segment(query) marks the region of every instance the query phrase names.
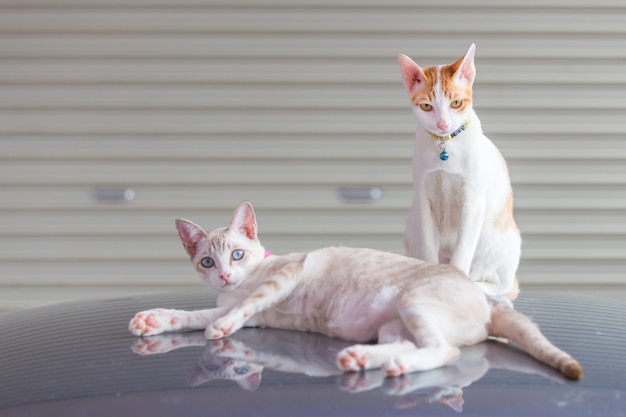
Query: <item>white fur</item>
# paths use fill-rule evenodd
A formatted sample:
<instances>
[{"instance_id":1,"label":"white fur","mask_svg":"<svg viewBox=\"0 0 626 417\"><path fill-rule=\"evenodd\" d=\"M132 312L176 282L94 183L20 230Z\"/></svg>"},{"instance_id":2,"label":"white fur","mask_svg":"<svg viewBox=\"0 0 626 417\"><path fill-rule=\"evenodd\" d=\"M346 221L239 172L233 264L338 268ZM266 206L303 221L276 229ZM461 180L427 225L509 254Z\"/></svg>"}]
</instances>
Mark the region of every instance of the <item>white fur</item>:
<instances>
[{"instance_id":1,"label":"white fur","mask_svg":"<svg viewBox=\"0 0 626 417\"><path fill-rule=\"evenodd\" d=\"M495 145L484 135L480 120L470 104L463 113L451 107L452 98L445 95L439 82L435 84L435 99L429 103L434 107L431 111L425 111L411 101L411 107L417 121L417 127L413 155L413 180L415 192L406 227L406 248L409 256L435 263L450 263L468 275L489 295L500 296L515 292L515 276L521 252L521 239L516 225L503 230L497 220L507 206L512 190L505 161ZM472 44L457 74L456 83L463 87L470 87L473 80L473 69L474 48ZM424 128L440 136L449 135L470 119L470 127L445 143L449 158L445 161L440 160L439 141L430 136ZM409 93L417 92L421 86L410 87L406 79L407 69L403 68L404 85L412 88ZM400 66L416 65L407 57L400 56ZM447 125L447 129L441 129L440 125ZM437 67L437 72L441 74L441 67Z\"/></svg>"}]
</instances>

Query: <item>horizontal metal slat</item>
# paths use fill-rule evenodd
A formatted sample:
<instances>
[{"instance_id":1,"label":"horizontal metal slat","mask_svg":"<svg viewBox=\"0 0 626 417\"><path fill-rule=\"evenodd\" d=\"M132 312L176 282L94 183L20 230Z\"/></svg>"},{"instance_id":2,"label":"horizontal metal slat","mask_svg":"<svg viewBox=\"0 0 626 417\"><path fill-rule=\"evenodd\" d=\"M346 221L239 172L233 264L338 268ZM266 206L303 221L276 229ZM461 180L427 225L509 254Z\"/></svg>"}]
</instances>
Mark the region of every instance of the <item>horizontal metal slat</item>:
<instances>
[{"instance_id":1,"label":"horizontal metal slat","mask_svg":"<svg viewBox=\"0 0 626 417\"><path fill-rule=\"evenodd\" d=\"M0 210L107 210L111 212L134 210L145 212L169 210L176 210L180 213L196 210L204 214L212 210L231 211L243 200L251 200L257 210L279 209L284 210L295 210L338 209L344 207L354 210L364 205L377 207L383 209L408 209L412 196L412 188L408 186L398 186L390 185L383 188L383 199L359 202L340 200L338 190L341 185L338 181L336 185L318 185L288 184L275 186L265 185L261 187L253 185L226 185L196 186L182 185L178 186L158 185L132 188L136 194L131 204L121 204L97 202L93 197L94 187L87 186L36 186L30 187L10 186L0 187ZM367 188L374 187L378 184L372 183Z\"/></svg>"},{"instance_id":2,"label":"horizontal metal slat","mask_svg":"<svg viewBox=\"0 0 626 417\"><path fill-rule=\"evenodd\" d=\"M250 161L244 164L220 161L199 162L193 161L161 163L157 162L133 161L129 162L71 161L62 164L43 161L6 161L0 164L0 185L73 185L137 187L143 185L172 185L176 184L191 185L274 185L283 184L364 186L411 185L411 166L408 158L406 163L380 160L342 161L282 161L270 162ZM527 160L521 160L509 165L510 173L514 186L518 184L573 184L588 185L597 184L619 186L626 184L626 165L620 160L595 161L557 160L551 162Z\"/></svg>"},{"instance_id":3,"label":"horizontal metal slat","mask_svg":"<svg viewBox=\"0 0 626 417\"><path fill-rule=\"evenodd\" d=\"M412 55L418 52L438 60L443 59L452 62L464 53L469 45L465 34L456 38L443 37L431 40L416 50L415 41L403 35L380 36L369 34L348 34L340 36L312 36L296 34L290 36L259 34L254 35L238 34L214 36L190 35L178 35L166 36L161 34L147 35L97 35L83 34L79 36L46 34L42 35L16 35L0 38L0 58L89 58L93 59L114 58L167 58L171 59L186 58L237 58L243 56L250 58L266 57L313 58L395 58L399 52ZM626 46L626 37L606 35L602 38L567 34L544 37L523 37L489 34L476 34L470 41L482 46L477 55L483 58L543 59L622 59L622 51ZM450 56L454 50L459 50L454 56Z\"/></svg>"},{"instance_id":4,"label":"horizontal metal slat","mask_svg":"<svg viewBox=\"0 0 626 417\"><path fill-rule=\"evenodd\" d=\"M605 135L573 134L566 135L562 134L517 134L497 133L493 135L487 133L490 138L509 162L513 164L516 159L531 159L544 161L574 159L579 161L584 160L613 160L626 158L626 142L623 138L625 133L613 135Z\"/></svg>"},{"instance_id":5,"label":"horizontal metal slat","mask_svg":"<svg viewBox=\"0 0 626 417\"><path fill-rule=\"evenodd\" d=\"M400 159L409 163L412 150L413 135L314 135L303 133L295 135L227 135L204 136L200 135L165 135L161 136L143 135L113 135L91 136L87 135L65 136L8 135L0 138L0 160L43 160L48 161L87 160L98 161L122 160L166 161L181 160L200 161L229 160L236 164L244 164L250 160L266 160L270 162L278 160L319 160Z\"/></svg>"},{"instance_id":6,"label":"horizontal metal slat","mask_svg":"<svg viewBox=\"0 0 626 417\"><path fill-rule=\"evenodd\" d=\"M523 238L533 235L543 235L547 234L562 235L566 235L570 234L579 237L586 234L594 235L605 234L606 236L617 235L626 235L626 212L622 210L590 210L586 211L572 210L559 210L553 209L548 211L540 210L531 210L517 209L515 212L515 219L523 234Z\"/></svg>"},{"instance_id":7,"label":"horizontal metal slat","mask_svg":"<svg viewBox=\"0 0 626 417\"><path fill-rule=\"evenodd\" d=\"M597 210L626 209L626 184L621 185L615 184L558 184L554 185L548 184L515 184L513 188L516 208L528 208L540 210L557 210L580 209Z\"/></svg>"},{"instance_id":8,"label":"horizontal metal slat","mask_svg":"<svg viewBox=\"0 0 626 417\"><path fill-rule=\"evenodd\" d=\"M268 8L281 7L300 8L304 9L321 7L336 8L344 8L348 7L361 8L387 9L391 7L409 7L414 8L417 4L412 0L388 0L383 4L376 0L301 0L297 2L290 0L265 0L261 3L257 0L180 0L176 2L177 7L193 8L210 7L243 7ZM48 0L5 0L2 4L2 8L44 7L52 10L72 7L104 9L111 8L137 8L148 9L171 8L172 4L171 0L108 0L104 3L100 0L57 0L52 3ZM542 0L529 0L523 3L515 2L500 2L496 4L489 0L475 0L471 3L473 8L485 8L491 11L494 7L517 10L531 8L544 9L561 8L586 9L595 8L624 9L624 3L619 0L599 0L591 3L587 0L553 0L548 3ZM468 3L463 0L439 0L420 3L420 7L432 8L467 7Z\"/></svg>"},{"instance_id":9,"label":"horizontal metal slat","mask_svg":"<svg viewBox=\"0 0 626 417\"><path fill-rule=\"evenodd\" d=\"M228 161L174 161L166 163L134 161L136 162L73 161L60 164L43 161L37 162L20 162L6 161L0 165L0 185L72 185L137 187L145 184L162 185L182 184L187 185L266 185L271 184L332 185L343 184L355 186L381 186L410 183L410 164L390 164L382 160L350 161L275 161L255 161L239 164Z\"/></svg>"},{"instance_id":10,"label":"horizontal metal slat","mask_svg":"<svg viewBox=\"0 0 626 417\"><path fill-rule=\"evenodd\" d=\"M418 7L396 9L389 7L382 9L353 8L335 9L318 7L304 10L293 8L216 8L151 10L147 9L104 9L97 12L87 9L46 10L38 9L7 10L0 14L0 33L120 33L179 33L183 32L222 33L242 32L247 33L362 33L367 27L367 33L383 34L404 32L417 35L422 34L448 33L448 27L454 27L456 33L472 32L482 23L480 32L501 34L505 33L548 34L579 33L583 27L585 33L593 34L614 33L626 33L621 15L599 9L583 10L554 8L545 10L520 9L511 14L511 10L494 7L488 10L480 8L466 8L463 13L452 13L444 8Z\"/></svg>"},{"instance_id":11,"label":"horizontal metal slat","mask_svg":"<svg viewBox=\"0 0 626 417\"><path fill-rule=\"evenodd\" d=\"M339 198L337 187L343 185L338 181L336 185L294 184L256 186L252 184L232 185L154 185L131 188L137 193L131 204L104 204L93 199L94 187L88 185L78 186L51 185L45 186L0 186L0 210L19 210L23 212L37 210L106 210L115 211L138 210L147 212L169 210L194 210L204 213L214 210L228 211L244 200L250 200L257 210L318 210L340 209L355 210L371 208L408 211L413 197L413 189L411 183L382 186L383 199L365 202L343 201ZM514 184L515 210L597 210L601 213L605 210L626 210L626 185L538 184ZM378 183L371 183L368 187L376 187Z\"/></svg>"},{"instance_id":12,"label":"horizontal metal slat","mask_svg":"<svg viewBox=\"0 0 626 417\"><path fill-rule=\"evenodd\" d=\"M185 209L173 211L146 212L142 210L109 212L104 211L84 212L71 211L55 212L3 212L0 218L0 236L46 236L51 237L92 236L97 240L100 236L117 237L122 240L129 236L154 236L178 240L174 224L175 218L184 217L202 225L208 231L218 227L227 226L235 206L228 210L196 211ZM285 235L312 235L323 236L362 235L399 234L403 233L406 214L403 210L396 211L388 210L367 211L354 209L348 209L337 211L282 211L257 212L260 232Z\"/></svg>"},{"instance_id":13,"label":"horizontal metal slat","mask_svg":"<svg viewBox=\"0 0 626 417\"><path fill-rule=\"evenodd\" d=\"M523 291L526 284L561 284L565 287L571 284L587 284L591 286L601 285L609 283L617 284L623 282L623 272L626 265L626 258L610 260L572 259L547 259L543 260L535 259L523 259L517 272L517 276Z\"/></svg>"},{"instance_id":14,"label":"horizontal metal slat","mask_svg":"<svg viewBox=\"0 0 626 417\"><path fill-rule=\"evenodd\" d=\"M92 60L82 57L74 57L70 60L48 57L30 57L26 59L5 58L0 61L0 84L8 85L17 84L89 84L190 85L207 84L222 85L228 83L243 86L254 86L265 83L276 85L291 84L311 84L328 83L345 85L358 84L378 85L385 84L401 93L402 89L396 58L399 50L384 56L365 60L342 57L331 58L255 57L214 58L204 57L191 59L180 57L173 59L142 59L135 57L118 58L108 57L104 60ZM593 60L593 71L588 61L575 59L549 60L533 57L513 58L483 57L477 56L477 91L485 85L540 85L547 87L562 85L613 85L626 83L626 75L620 58L609 60ZM422 66L447 62L457 55L451 51L448 57L438 61L422 51L413 48L404 52L411 55Z\"/></svg>"},{"instance_id":15,"label":"horizontal metal slat","mask_svg":"<svg viewBox=\"0 0 626 417\"><path fill-rule=\"evenodd\" d=\"M414 138L414 133L404 134L343 134L316 135L304 133L293 134L264 134L248 135L226 134L209 136L199 135L131 135L121 134L60 136L56 135L8 135L0 138L0 160L34 160L59 161L76 160L107 161L156 160L160 161L177 160L201 160L205 161L226 159L243 163L250 160L354 160L375 159L396 160L410 167ZM496 133L490 136L510 164L516 164L518 159L528 159L548 161L573 159L580 160L612 160L626 158L626 144L622 134L602 137L602 147L587 135L514 134Z\"/></svg>"},{"instance_id":16,"label":"horizontal metal slat","mask_svg":"<svg viewBox=\"0 0 626 417\"><path fill-rule=\"evenodd\" d=\"M178 210L146 211L142 210L106 211L104 205L101 210L83 211L3 211L0 217L0 236L33 236L117 236L121 239L127 236L155 236L176 238L174 219L181 217L187 218L205 227L207 231L228 225L234 206L226 210L192 210L182 207ZM257 210L260 232L266 231L271 234L292 235L319 235L339 238L343 235L354 235L373 236L388 234L403 235L408 210L381 209L374 204L364 204L360 206L346 206L340 210ZM583 236L604 234L608 237L626 235L626 213L622 210L587 210L553 210L549 211L517 209L514 215L525 239L535 235L543 237L547 234Z\"/></svg>"},{"instance_id":17,"label":"horizontal metal slat","mask_svg":"<svg viewBox=\"0 0 626 417\"><path fill-rule=\"evenodd\" d=\"M591 160L583 162L579 160L555 160L551 162L526 160L520 160L514 164L509 163L510 175L514 185L518 183L529 184L564 184L562 185L575 184L587 185L596 184L603 185L608 184L613 185L624 184L626 177L626 165L619 159L605 161Z\"/></svg>"},{"instance_id":18,"label":"horizontal metal slat","mask_svg":"<svg viewBox=\"0 0 626 417\"><path fill-rule=\"evenodd\" d=\"M186 110L158 110L132 111L119 109L108 111L9 111L0 111L0 135L49 133L57 134L201 134L207 135L224 133L249 135L274 133L295 135L300 132L318 134L328 134L332 132L343 134L352 134L364 132L377 133L396 133L401 132L410 134L413 124L409 109L404 113L387 113L376 111L334 111L322 110L314 112L298 110L284 110L280 112L268 110L246 110L243 115L240 111L216 109L210 111Z\"/></svg>"},{"instance_id":19,"label":"horizontal metal slat","mask_svg":"<svg viewBox=\"0 0 626 417\"><path fill-rule=\"evenodd\" d=\"M90 293L98 296L98 289L102 287L116 288L135 287L143 287L146 294L157 286L192 286L205 287L188 258L184 254L181 247L180 257L174 260L163 262L156 260L147 261L139 260L110 262L106 261L59 261L33 262L26 271L23 262L3 262L0 266L0 274L4 277L0 286L43 287L66 287L79 286L85 289L90 287L94 288Z\"/></svg>"}]
</instances>

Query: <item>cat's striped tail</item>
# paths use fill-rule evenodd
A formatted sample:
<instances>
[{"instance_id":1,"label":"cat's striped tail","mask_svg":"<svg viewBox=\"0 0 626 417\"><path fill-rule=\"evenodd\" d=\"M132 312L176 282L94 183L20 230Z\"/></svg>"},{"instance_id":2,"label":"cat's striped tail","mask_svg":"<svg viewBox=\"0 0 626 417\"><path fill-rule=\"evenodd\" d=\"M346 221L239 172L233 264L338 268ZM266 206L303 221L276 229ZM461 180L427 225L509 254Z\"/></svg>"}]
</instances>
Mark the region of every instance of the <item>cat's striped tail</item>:
<instances>
[{"instance_id":1,"label":"cat's striped tail","mask_svg":"<svg viewBox=\"0 0 626 417\"><path fill-rule=\"evenodd\" d=\"M552 344L543 334L532 320L523 314L515 310L506 303L490 299L490 303L492 306L491 321L488 329L490 336L507 338L518 345L536 359L558 370L567 378L571 380L580 380L583 375L583 369L579 363L570 355Z\"/></svg>"}]
</instances>

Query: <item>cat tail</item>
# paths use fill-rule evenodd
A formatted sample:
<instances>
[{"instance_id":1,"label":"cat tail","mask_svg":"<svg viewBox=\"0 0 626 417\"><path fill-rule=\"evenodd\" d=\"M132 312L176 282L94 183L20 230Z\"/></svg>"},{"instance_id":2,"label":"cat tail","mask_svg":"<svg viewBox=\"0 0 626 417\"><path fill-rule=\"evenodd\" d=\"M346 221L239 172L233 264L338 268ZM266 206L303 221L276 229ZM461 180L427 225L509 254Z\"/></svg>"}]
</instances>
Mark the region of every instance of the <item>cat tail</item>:
<instances>
[{"instance_id":1,"label":"cat tail","mask_svg":"<svg viewBox=\"0 0 626 417\"><path fill-rule=\"evenodd\" d=\"M571 380L580 380L583 375L583 369L579 363L571 356L567 353L553 345L543 334L538 327L530 318L515 310L505 302L495 300L490 298L490 303L492 307L491 317L491 321L488 328L489 335L495 337L503 337L509 339L518 345L536 359L558 370L567 378Z\"/></svg>"}]
</instances>

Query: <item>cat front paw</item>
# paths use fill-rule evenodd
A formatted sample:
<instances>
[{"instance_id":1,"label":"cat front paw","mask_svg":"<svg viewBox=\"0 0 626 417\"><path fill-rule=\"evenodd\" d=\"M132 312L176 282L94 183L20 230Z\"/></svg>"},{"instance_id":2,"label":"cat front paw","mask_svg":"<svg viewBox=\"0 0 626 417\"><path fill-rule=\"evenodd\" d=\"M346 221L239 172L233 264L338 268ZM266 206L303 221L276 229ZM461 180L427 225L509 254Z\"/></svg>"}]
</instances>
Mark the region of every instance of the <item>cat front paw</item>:
<instances>
[{"instance_id":1,"label":"cat front paw","mask_svg":"<svg viewBox=\"0 0 626 417\"><path fill-rule=\"evenodd\" d=\"M239 323L227 317L224 317L217 320L212 324L207 327L205 331L205 335L206 339L211 340L215 340L220 339L229 335L240 329L243 325L243 323Z\"/></svg>"},{"instance_id":2,"label":"cat front paw","mask_svg":"<svg viewBox=\"0 0 626 417\"><path fill-rule=\"evenodd\" d=\"M337 355L337 364L339 368L345 371L357 372L358 371L368 369L370 368L369 354L363 349L358 344L341 350Z\"/></svg>"},{"instance_id":3,"label":"cat front paw","mask_svg":"<svg viewBox=\"0 0 626 417\"><path fill-rule=\"evenodd\" d=\"M411 368L409 364L401 357L396 357L398 358L393 358L385 362L382 366L383 371L390 377L396 377L400 376L405 375L411 372Z\"/></svg>"},{"instance_id":4,"label":"cat front paw","mask_svg":"<svg viewBox=\"0 0 626 417\"><path fill-rule=\"evenodd\" d=\"M160 334L164 332L181 329L180 317L174 310L160 309L154 309L137 313L133 319L129 322L129 330L133 335L140 336L148 336Z\"/></svg>"}]
</instances>

